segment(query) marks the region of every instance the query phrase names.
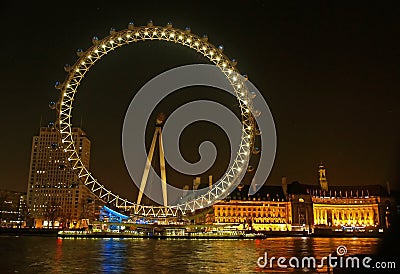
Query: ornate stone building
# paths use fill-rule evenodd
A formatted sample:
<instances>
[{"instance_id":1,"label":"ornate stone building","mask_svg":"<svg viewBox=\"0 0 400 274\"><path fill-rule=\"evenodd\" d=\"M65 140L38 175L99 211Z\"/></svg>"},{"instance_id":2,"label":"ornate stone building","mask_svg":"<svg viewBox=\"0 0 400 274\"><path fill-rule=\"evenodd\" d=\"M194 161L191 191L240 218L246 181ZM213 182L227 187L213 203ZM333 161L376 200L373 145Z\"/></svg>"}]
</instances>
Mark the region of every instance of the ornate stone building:
<instances>
[{"instance_id":1,"label":"ornate stone building","mask_svg":"<svg viewBox=\"0 0 400 274\"><path fill-rule=\"evenodd\" d=\"M265 185L254 195L248 196L249 186L241 185L224 200L213 206L214 224L233 224L239 229L251 229L261 231L311 231L316 228L336 231L340 230L345 231L374 231L380 228L389 228L391 215L396 213L394 199L390 198L390 190L378 185L358 186L328 186L325 166L321 163L318 167L318 185L309 185L296 182L287 185L286 178L282 178L282 186L269 186Z\"/></svg>"},{"instance_id":2,"label":"ornate stone building","mask_svg":"<svg viewBox=\"0 0 400 274\"><path fill-rule=\"evenodd\" d=\"M221 224L237 224L242 229L249 229L271 231L282 231L291 230L292 214L292 210L290 202L285 198L281 187L271 186L267 187L265 186L253 196L247 196L249 186L240 185L227 199L218 203L213 206L214 212L214 223Z\"/></svg>"},{"instance_id":3,"label":"ornate stone building","mask_svg":"<svg viewBox=\"0 0 400 274\"><path fill-rule=\"evenodd\" d=\"M322 191L318 189L310 189L310 193L312 198L313 203L314 225L317 227L324 227L341 228L345 227L357 229L367 227L383 227L387 228L389 225L389 214L392 201L387 192L383 187L376 185L356 187L343 186L330 187L329 191ZM389 201L389 208L386 208Z\"/></svg>"}]
</instances>

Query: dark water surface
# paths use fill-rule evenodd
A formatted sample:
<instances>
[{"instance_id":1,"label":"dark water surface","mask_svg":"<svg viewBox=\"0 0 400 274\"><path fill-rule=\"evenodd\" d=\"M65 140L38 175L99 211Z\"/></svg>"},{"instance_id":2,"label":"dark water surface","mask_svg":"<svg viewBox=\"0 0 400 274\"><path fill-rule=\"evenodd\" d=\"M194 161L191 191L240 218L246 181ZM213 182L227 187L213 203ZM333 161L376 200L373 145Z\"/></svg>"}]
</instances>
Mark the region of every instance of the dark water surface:
<instances>
[{"instance_id":1,"label":"dark water surface","mask_svg":"<svg viewBox=\"0 0 400 274\"><path fill-rule=\"evenodd\" d=\"M261 240L167 240L145 239L61 239L50 237L38 237L34 236L22 237L11 237L2 236L0 240L0 273L155 273L229 273L282 272L315 273L317 270L297 269L260 269L257 265L258 258L268 251L268 257L314 256L320 258L327 256L340 245L346 246L348 255L359 254L369 254L375 252L380 239L368 238L316 238L296 237L272 238ZM318 272L324 271L319 268Z\"/></svg>"}]
</instances>

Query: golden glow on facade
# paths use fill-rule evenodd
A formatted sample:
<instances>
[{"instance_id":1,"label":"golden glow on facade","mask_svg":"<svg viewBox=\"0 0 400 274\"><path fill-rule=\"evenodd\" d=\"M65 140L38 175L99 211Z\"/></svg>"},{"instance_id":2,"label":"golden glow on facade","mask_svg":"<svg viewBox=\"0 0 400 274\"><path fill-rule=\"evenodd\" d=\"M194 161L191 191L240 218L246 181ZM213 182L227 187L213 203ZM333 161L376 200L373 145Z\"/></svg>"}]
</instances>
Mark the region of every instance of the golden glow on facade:
<instances>
[{"instance_id":1,"label":"golden glow on facade","mask_svg":"<svg viewBox=\"0 0 400 274\"><path fill-rule=\"evenodd\" d=\"M288 201L268 201L251 198L237 199L239 200L221 201L213 206L214 224L230 224L234 225L239 229L252 229L258 231L277 231L306 230L313 228L324 228L341 229L344 227L380 227L382 223L379 210L382 198L369 196L359 197L319 197L308 194L309 195L291 195Z\"/></svg>"},{"instance_id":2,"label":"golden glow on facade","mask_svg":"<svg viewBox=\"0 0 400 274\"><path fill-rule=\"evenodd\" d=\"M344 198L328 197L330 198L313 197L314 226L332 226L336 227L347 226L371 226L380 225L379 218L379 198L372 197L364 198Z\"/></svg>"},{"instance_id":3,"label":"golden glow on facade","mask_svg":"<svg viewBox=\"0 0 400 274\"><path fill-rule=\"evenodd\" d=\"M251 227L255 230L267 230L280 231L291 230L291 206L290 202L264 201L244 201L234 200L229 202L219 202L213 206L214 214L214 223L219 224L223 223L242 224L242 225L251 224Z\"/></svg>"}]
</instances>

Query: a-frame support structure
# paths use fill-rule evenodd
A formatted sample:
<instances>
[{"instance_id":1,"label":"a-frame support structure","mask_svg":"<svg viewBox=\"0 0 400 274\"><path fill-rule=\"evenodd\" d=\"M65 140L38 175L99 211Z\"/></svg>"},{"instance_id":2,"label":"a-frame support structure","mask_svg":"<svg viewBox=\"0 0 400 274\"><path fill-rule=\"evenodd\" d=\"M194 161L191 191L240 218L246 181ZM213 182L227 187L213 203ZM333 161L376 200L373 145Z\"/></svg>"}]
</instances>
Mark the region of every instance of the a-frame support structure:
<instances>
[{"instance_id":1,"label":"a-frame support structure","mask_svg":"<svg viewBox=\"0 0 400 274\"><path fill-rule=\"evenodd\" d=\"M142 198L147 181L155 149L158 138L159 147L160 165L162 187L163 203L164 207L168 205L167 194L166 171L164 152L163 144L162 139L162 126L165 118L164 118L163 114L160 114L157 119L156 127L154 132L150 149L147 159L139 190L137 201L138 206L141 202Z\"/></svg>"}]
</instances>

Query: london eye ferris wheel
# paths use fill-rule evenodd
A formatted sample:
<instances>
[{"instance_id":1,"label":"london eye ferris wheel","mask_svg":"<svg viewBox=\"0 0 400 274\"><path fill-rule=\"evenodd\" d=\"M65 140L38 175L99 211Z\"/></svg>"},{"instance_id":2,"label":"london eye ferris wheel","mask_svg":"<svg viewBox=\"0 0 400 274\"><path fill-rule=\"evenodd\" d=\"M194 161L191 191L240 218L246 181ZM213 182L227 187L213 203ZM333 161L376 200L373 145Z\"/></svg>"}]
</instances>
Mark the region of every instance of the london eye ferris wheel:
<instances>
[{"instance_id":1,"label":"london eye ferris wheel","mask_svg":"<svg viewBox=\"0 0 400 274\"><path fill-rule=\"evenodd\" d=\"M77 49L78 60L71 66L67 65L63 68L68 73L63 83L57 82L55 87L60 90L60 96L58 102L50 105L57 110L57 120L56 124L64 150L67 155L70 168L75 172L85 186L100 199L119 208L131 209L135 215L159 217L175 216L180 212L191 211L208 206L226 196L229 191L238 184L237 179L240 175L247 171L250 157L254 149L254 139L257 132L255 121L253 114L252 97L245 84L245 78L240 75L236 65L236 61L228 58L223 52L223 46L216 47L209 42L207 36L200 37L192 33L188 26L184 30L173 27L170 22L164 26L155 26L151 20L145 26L136 26L130 22L128 28L120 31L111 28L108 36L102 39L93 36L91 47L85 50ZM83 163L78 154L72 133L72 112L74 100L80 84L91 67L95 65L100 59L112 51L128 44L132 44L144 41L165 41L179 44L194 50L205 57L223 73L233 89L240 108L242 128L240 140L240 146L233 161L224 174L209 190L198 196L171 206L148 206L135 203L110 191L105 184L100 183Z\"/></svg>"}]
</instances>

